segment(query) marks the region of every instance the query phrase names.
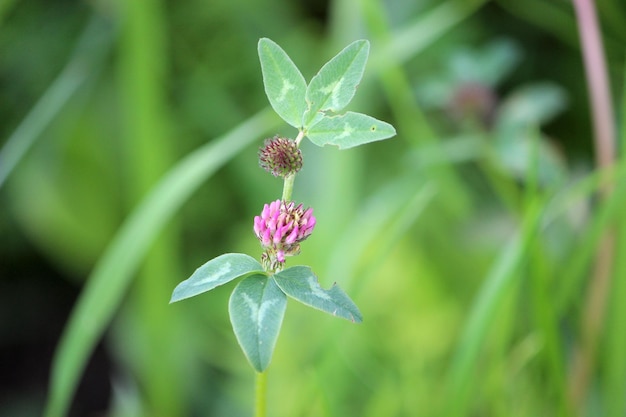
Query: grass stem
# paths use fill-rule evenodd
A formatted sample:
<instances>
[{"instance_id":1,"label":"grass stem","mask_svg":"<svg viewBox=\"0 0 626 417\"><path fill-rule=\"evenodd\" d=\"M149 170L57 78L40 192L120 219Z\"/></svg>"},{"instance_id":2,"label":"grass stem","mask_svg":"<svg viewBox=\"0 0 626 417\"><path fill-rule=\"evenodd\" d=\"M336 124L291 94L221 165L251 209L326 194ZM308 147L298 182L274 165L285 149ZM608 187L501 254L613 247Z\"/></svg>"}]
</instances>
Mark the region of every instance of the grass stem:
<instances>
[{"instance_id":1,"label":"grass stem","mask_svg":"<svg viewBox=\"0 0 626 417\"><path fill-rule=\"evenodd\" d=\"M589 0L573 0L578 26L590 100L593 125L597 165L601 168L609 166L615 161L615 127L611 97L604 53L594 1ZM615 254L615 241L614 230L609 228L601 240L596 253L596 262L589 285L581 327L581 340L575 352L572 364L572 371L569 383L569 393L574 409L580 409L585 400L595 365L595 356L599 339L602 331ZM606 199L612 192L613 184L609 183L600 189L601 198Z\"/></svg>"}]
</instances>

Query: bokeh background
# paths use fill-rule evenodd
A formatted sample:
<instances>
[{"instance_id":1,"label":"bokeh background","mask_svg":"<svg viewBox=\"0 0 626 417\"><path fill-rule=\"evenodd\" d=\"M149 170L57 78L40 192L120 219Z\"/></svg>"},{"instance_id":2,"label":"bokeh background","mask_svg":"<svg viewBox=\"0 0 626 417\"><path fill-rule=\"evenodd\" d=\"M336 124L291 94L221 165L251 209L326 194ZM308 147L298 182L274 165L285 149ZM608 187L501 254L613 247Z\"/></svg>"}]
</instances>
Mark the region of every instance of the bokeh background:
<instances>
[{"instance_id":1,"label":"bokeh background","mask_svg":"<svg viewBox=\"0 0 626 417\"><path fill-rule=\"evenodd\" d=\"M397 137L346 151L303 143L305 166L296 180L294 198L314 208L319 225L290 264L311 265L325 287L337 282L361 308L365 322L358 326L290 302L269 372L268 416L626 416L625 260L621 259L625 240L623 169L598 171L578 26L572 3L565 0L305 0L115 1L7 0L0 2L0 319L0 417L69 416L252 416L254 373L237 345L226 310L233 283L182 303L168 304L172 289L208 259L226 252L262 253L252 231L252 219L265 203L280 197L282 183L258 168L257 152L264 139L278 133L293 137L297 133L274 115L265 97L256 49L259 37L269 37L283 47L309 80L323 63L354 39L369 38L372 47L365 76L350 107L395 125ZM626 114L623 98L626 33L626 4L618 0L596 0L617 122ZM604 299L589 303L599 265L610 268ZM607 198L597 193L610 180L617 186Z\"/></svg>"}]
</instances>

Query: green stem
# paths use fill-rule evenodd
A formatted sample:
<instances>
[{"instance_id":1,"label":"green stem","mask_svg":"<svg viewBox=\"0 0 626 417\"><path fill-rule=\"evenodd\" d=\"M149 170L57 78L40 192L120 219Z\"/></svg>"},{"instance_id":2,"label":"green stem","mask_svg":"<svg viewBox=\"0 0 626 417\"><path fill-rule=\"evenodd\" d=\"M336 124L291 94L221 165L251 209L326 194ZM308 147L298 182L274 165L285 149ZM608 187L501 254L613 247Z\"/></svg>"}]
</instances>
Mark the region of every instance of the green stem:
<instances>
[{"instance_id":1,"label":"green stem","mask_svg":"<svg viewBox=\"0 0 626 417\"><path fill-rule=\"evenodd\" d=\"M295 174L292 174L285 177L284 181L282 197L282 200L286 202L291 200L292 190L293 192L293 187L295 179Z\"/></svg>"},{"instance_id":2,"label":"green stem","mask_svg":"<svg viewBox=\"0 0 626 417\"><path fill-rule=\"evenodd\" d=\"M286 202L291 200L292 192L296 174L292 174L285 177L284 180L283 191L282 196L282 200ZM299 147L300 143L304 136L304 131L299 131L298 135L295 140L297 146Z\"/></svg>"},{"instance_id":3,"label":"green stem","mask_svg":"<svg viewBox=\"0 0 626 417\"><path fill-rule=\"evenodd\" d=\"M262 372L257 372L256 376L255 399L255 417L266 417L266 403L267 381L267 370Z\"/></svg>"},{"instance_id":4,"label":"green stem","mask_svg":"<svg viewBox=\"0 0 626 417\"><path fill-rule=\"evenodd\" d=\"M302 129L298 134L295 140L297 146L299 147L301 140L304 138L305 134L305 133Z\"/></svg>"}]
</instances>

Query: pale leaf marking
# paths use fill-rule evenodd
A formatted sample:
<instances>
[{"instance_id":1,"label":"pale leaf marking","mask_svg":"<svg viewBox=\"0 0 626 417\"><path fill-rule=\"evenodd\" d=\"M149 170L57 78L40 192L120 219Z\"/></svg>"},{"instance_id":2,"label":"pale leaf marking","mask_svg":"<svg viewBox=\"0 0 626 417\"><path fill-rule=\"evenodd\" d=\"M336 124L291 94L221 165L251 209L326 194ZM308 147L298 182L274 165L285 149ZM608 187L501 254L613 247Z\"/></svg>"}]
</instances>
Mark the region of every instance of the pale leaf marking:
<instances>
[{"instance_id":1,"label":"pale leaf marking","mask_svg":"<svg viewBox=\"0 0 626 417\"><path fill-rule=\"evenodd\" d=\"M250 310L250 317L253 322L258 323L262 323L268 308L275 304L276 304L277 300L275 299L264 302L260 307L248 294L243 293L242 297Z\"/></svg>"},{"instance_id":2,"label":"pale leaf marking","mask_svg":"<svg viewBox=\"0 0 626 417\"><path fill-rule=\"evenodd\" d=\"M330 105L325 108L336 110L339 106L338 100L338 96L342 86L344 78L342 78L320 89L321 92L326 95L329 95L331 103Z\"/></svg>"},{"instance_id":3,"label":"pale leaf marking","mask_svg":"<svg viewBox=\"0 0 626 417\"><path fill-rule=\"evenodd\" d=\"M225 262L217 271L201 280L194 283L193 282L193 286L203 285L207 283L213 282L218 280L231 271L231 266L230 262Z\"/></svg>"},{"instance_id":4,"label":"pale leaf marking","mask_svg":"<svg viewBox=\"0 0 626 417\"><path fill-rule=\"evenodd\" d=\"M291 90L295 89L295 85L294 85L287 80L283 80L283 85L280 94L277 98L277 102L282 102L286 99L287 95Z\"/></svg>"},{"instance_id":5,"label":"pale leaf marking","mask_svg":"<svg viewBox=\"0 0 626 417\"><path fill-rule=\"evenodd\" d=\"M314 296L325 300L329 300L331 297L320 288L314 276L309 276L307 280L308 284L309 284L309 288Z\"/></svg>"},{"instance_id":6,"label":"pale leaf marking","mask_svg":"<svg viewBox=\"0 0 626 417\"><path fill-rule=\"evenodd\" d=\"M344 139L342 138L350 137L354 131L354 129L349 123L345 123L344 126L342 133L335 137L334 141L335 140Z\"/></svg>"}]
</instances>

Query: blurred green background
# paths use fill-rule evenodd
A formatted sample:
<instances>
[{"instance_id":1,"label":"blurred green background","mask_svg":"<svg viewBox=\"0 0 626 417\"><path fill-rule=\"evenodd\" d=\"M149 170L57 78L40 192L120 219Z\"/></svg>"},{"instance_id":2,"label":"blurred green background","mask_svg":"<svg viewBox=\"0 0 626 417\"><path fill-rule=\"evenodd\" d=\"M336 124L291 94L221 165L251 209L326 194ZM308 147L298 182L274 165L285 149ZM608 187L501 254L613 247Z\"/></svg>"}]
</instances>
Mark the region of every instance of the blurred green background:
<instances>
[{"instance_id":1,"label":"blurred green background","mask_svg":"<svg viewBox=\"0 0 626 417\"><path fill-rule=\"evenodd\" d=\"M268 416L626 416L625 261L619 255L625 241L623 168L613 172L617 186L611 198L597 199L596 192L611 172L595 170L589 103L575 15L570 2L538 0L334 0L323 1L251 0L169 1L147 0L4 0L0 2L0 338L0 417L61 416L67 407L70 416L252 416L254 375L233 336L226 308L233 284L184 302L168 305L171 290L208 259L226 252L262 253L252 231L252 220L265 203L280 197L282 183L259 169L256 154L264 138L278 133L293 137L296 133L272 113L264 93L256 49L259 37L269 37L283 47L309 80L321 65L351 41L362 38L371 40L370 61L351 108L394 124L396 138L345 151L303 143L305 167L296 179L294 198L314 208L319 225L290 264L310 264L326 288L336 281L359 304L365 322L357 326L290 302L269 373ZM626 113L623 100L626 4L618 0L597 0L617 120ZM608 300L593 311L585 307L598 249L605 233L613 233L617 243ZM591 339L588 377L577 395L575 363L588 314L599 313L603 323Z\"/></svg>"}]
</instances>

